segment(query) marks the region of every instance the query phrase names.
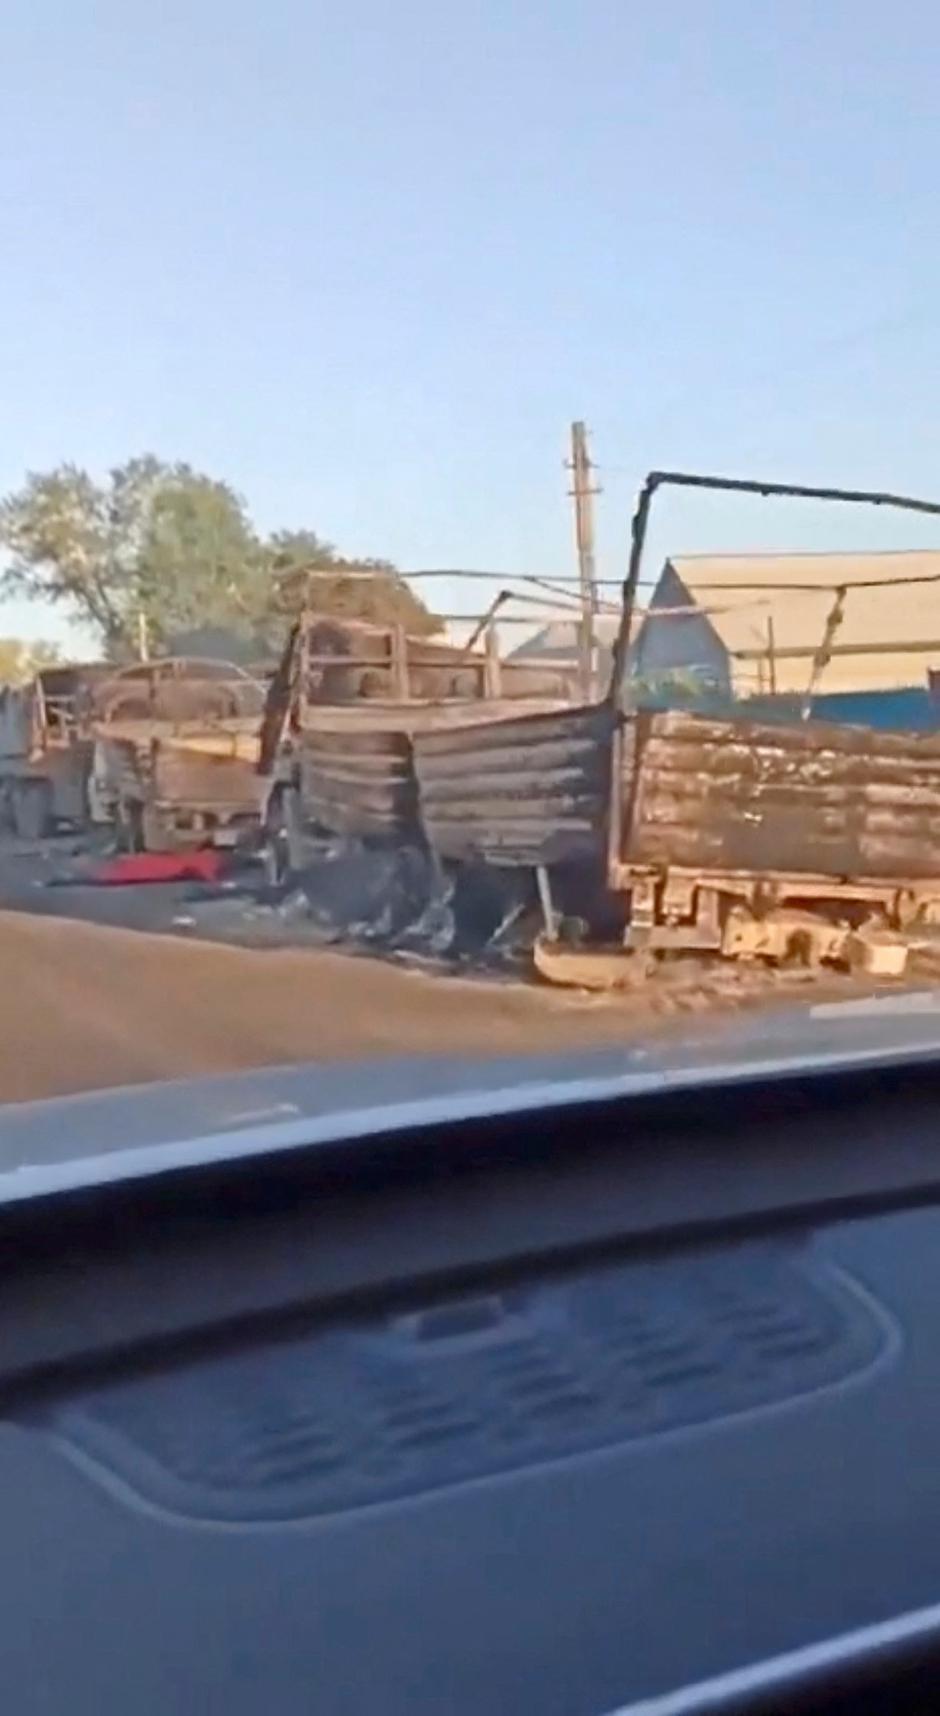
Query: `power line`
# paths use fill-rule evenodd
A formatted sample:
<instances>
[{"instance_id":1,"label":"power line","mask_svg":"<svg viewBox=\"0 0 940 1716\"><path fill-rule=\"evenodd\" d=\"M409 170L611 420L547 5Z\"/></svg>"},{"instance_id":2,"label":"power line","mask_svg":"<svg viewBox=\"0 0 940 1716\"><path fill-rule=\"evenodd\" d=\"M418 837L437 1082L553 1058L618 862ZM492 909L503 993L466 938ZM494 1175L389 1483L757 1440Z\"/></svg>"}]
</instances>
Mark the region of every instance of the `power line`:
<instances>
[{"instance_id":1,"label":"power line","mask_svg":"<svg viewBox=\"0 0 940 1716\"><path fill-rule=\"evenodd\" d=\"M503 580L529 576L531 574L520 574L503 571L455 568L422 568L408 571L402 574L409 580L437 578L444 578L470 580ZM577 574L546 574L557 582L565 582L577 585L579 581Z\"/></svg>"},{"instance_id":2,"label":"power line","mask_svg":"<svg viewBox=\"0 0 940 1716\"><path fill-rule=\"evenodd\" d=\"M554 581L532 574L522 575L525 582L553 594L558 600L563 600L569 609L579 610L580 604L574 593L559 587ZM619 612L619 604L597 600L595 604L595 609L600 610ZM619 586L619 580L595 580L596 583L603 582Z\"/></svg>"},{"instance_id":3,"label":"power line","mask_svg":"<svg viewBox=\"0 0 940 1716\"><path fill-rule=\"evenodd\" d=\"M898 577L833 579L832 583L758 579L748 580L695 580L696 588L727 591L755 590L760 591L791 591L796 593L833 592L842 587L855 588L876 588L940 583L940 573L926 574L903 574ZM457 569L421 570L403 574L408 580L435 577L478 579L525 582L549 588L566 584L579 584L577 575L463 571ZM615 577L595 577L594 582L598 587L621 589L623 580ZM668 557L674 560L689 558L712 558L708 555L691 557L677 555ZM576 592L559 589L556 593L574 598ZM772 552L765 557L770 559L781 558ZM726 559L730 557L718 553L713 558ZM752 558L765 558L757 551ZM860 559L870 551L863 551ZM738 555L729 558L742 558Z\"/></svg>"},{"instance_id":4,"label":"power line","mask_svg":"<svg viewBox=\"0 0 940 1716\"><path fill-rule=\"evenodd\" d=\"M530 573L514 573L505 571L469 570L457 568L422 568L402 573L407 580L438 578L497 581L538 579L543 582L558 584L569 584L580 587L580 578L578 574L553 573L536 574ZM621 587L623 578L613 577L595 577L595 583L600 586Z\"/></svg>"}]
</instances>

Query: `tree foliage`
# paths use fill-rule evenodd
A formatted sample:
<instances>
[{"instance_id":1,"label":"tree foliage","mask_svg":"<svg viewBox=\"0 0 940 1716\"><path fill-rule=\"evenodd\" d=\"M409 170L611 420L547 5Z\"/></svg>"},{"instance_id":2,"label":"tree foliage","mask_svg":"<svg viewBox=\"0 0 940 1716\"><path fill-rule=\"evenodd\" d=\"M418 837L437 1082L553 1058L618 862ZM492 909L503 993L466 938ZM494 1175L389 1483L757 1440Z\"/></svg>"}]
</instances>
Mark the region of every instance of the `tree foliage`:
<instances>
[{"instance_id":1,"label":"tree foliage","mask_svg":"<svg viewBox=\"0 0 940 1716\"><path fill-rule=\"evenodd\" d=\"M43 668L56 665L61 659L61 652L56 644L40 640L26 641L11 637L2 637L0 641L0 686L14 686L26 684Z\"/></svg>"},{"instance_id":2,"label":"tree foliage","mask_svg":"<svg viewBox=\"0 0 940 1716\"><path fill-rule=\"evenodd\" d=\"M256 614L263 605L263 569L261 549L241 498L228 485L199 474L184 466L175 466L156 485L149 500L137 568L140 605L158 636L197 624L205 626L221 625Z\"/></svg>"},{"instance_id":3,"label":"tree foliage","mask_svg":"<svg viewBox=\"0 0 940 1716\"><path fill-rule=\"evenodd\" d=\"M63 607L74 618L95 628L107 656L124 660L135 653L143 621L151 647L159 648L168 637L200 626L270 637L273 648L305 597L321 612L402 624L422 634L438 629L436 621L392 566L382 560L348 561L312 530L280 531L264 541L256 532L242 499L230 486L179 463L167 464L147 454L111 471L102 484L74 464L28 475L23 487L0 504L0 543L8 557L1 584L5 593L24 595Z\"/></svg>"}]
</instances>

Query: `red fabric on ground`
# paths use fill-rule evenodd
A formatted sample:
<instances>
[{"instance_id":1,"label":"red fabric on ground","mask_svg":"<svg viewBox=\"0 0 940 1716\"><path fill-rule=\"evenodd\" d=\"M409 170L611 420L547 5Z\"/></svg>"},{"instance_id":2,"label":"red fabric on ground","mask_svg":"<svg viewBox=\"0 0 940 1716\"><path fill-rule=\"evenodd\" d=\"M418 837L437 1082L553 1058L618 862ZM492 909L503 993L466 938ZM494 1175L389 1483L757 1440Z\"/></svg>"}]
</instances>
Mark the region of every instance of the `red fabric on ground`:
<instances>
[{"instance_id":1,"label":"red fabric on ground","mask_svg":"<svg viewBox=\"0 0 940 1716\"><path fill-rule=\"evenodd\" d=\"M104 862L93 871L88 879L95 884L112 885L145 884L187 880L216 881L221 876L224 866L224 855L211 847L175 853L145 853L125 854Z\"/></svg>"}]
</instances>

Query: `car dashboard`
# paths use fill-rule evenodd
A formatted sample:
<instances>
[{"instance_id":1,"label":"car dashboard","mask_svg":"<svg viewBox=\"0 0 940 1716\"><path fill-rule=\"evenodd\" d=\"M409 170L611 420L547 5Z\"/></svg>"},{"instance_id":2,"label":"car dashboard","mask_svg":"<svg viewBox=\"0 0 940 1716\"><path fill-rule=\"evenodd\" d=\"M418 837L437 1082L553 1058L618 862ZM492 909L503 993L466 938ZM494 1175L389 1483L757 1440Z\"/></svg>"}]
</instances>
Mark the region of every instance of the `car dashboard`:
<instances>
[{"instance_id":1,"label":"car dashboard","mask_svg":"<svg viewBox=\"0 0 940 1716\"><path fill-rule=\"evenodd\" d=\"M345 1715L519 1710L545 1716L931 1708L940 1615L940 1190L936 1061L926 1053L807 1070L761 1068L624 1095L600 1086L471 1115L414 1109L357 1139L348 1126L310 1146L54 1191L0 1208L6 1279L0 1319L0 1471L4 1500L0 1650L11 1707L30 1716L181 1709Z\"/></svg>"}]
</instances>

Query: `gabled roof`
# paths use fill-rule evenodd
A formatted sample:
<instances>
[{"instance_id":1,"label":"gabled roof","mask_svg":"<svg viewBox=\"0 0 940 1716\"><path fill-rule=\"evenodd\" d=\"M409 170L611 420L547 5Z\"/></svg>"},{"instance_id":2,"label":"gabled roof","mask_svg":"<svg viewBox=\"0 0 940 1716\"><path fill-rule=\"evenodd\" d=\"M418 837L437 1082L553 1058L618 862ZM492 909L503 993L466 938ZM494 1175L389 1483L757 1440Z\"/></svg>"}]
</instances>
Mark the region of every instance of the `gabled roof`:
<instances>
[{"instance_id":1,"label":"gabled roof","mask_svg":"<svg viewBox=\"0 0 940 1716\"><path fill-rule=\"evenodd\" d=\"M551 620L512 650L507 659L519 661L549 661L573 664L577 663L579 646L579 625L578 620ZM612 649L618 632L619 620L616 616L597 615L594 622L594 636L602 651Z\"/></svg>"},{"instance_id":2,"label":"gabled roof","mask_svg":"<svg viewBox=\"0 0 940 1716\"><path fill-rule=\"evenodd\" d=\"M771 651L774 659L774 682L779 691L800 693L809 684L813 654L823 639L840 587L846 587L840 618L831 637L833 652L818 684L822 692L925 684L928 667L940 665L940 550L875 553L783 554L674 556L667 562L692 600L705 613L731 657L735 686L743 691L769 685Z\"/></svg>"}]
</instances>

